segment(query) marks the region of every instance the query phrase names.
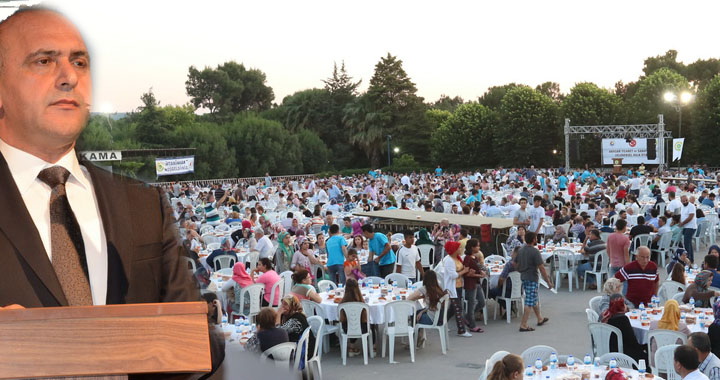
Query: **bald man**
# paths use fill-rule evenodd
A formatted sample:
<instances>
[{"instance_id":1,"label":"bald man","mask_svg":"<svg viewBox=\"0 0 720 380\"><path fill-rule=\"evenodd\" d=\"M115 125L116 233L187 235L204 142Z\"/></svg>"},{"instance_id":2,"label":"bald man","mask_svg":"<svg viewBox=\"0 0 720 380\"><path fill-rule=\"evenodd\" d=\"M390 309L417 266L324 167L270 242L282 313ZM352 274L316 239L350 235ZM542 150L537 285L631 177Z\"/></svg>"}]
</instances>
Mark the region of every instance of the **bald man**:
<instances>
[{"instance_id":1,"label":"bald man","mask_svg":"<svg viewBox=\"0 0 720 380\"><path fill-rule=\"evenodd\" d=\"M650 260L651 254L650 249L644 245L638 248L635 260L622 267L614 276L621 281L627 281L627 291L626 298L637 307L640 303L649 304L653 295L657 294L659 282L659 278L656 264Z\"/></svg>"}]
</instances>

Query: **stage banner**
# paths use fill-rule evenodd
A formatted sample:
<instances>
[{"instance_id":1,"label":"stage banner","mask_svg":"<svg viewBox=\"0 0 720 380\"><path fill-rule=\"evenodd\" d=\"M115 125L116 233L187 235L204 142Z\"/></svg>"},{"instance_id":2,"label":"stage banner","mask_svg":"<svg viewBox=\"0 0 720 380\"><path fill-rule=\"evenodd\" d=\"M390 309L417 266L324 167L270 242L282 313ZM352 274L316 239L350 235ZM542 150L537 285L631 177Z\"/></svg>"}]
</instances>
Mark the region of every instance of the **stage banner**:
<instances>
[{"instance_id":1,"label":"stage banner","mask_svg":"<svg viewBox=\"0 0 720 380\"><path fill-rule=\"evenodd\" d=\"M194 173L194 156L186 156L184 157L160 158L156 158L156 173L158 177L160 176Z\"/></svg>"},{"instance_id":2,"label":"stage banner","mask_svg":"<svg viewBox=\"0 0 720 380\"><path fill-rule=\"evenodd\" d=\"M603 165L613 165L613 158L623 158L622 165L628 165L651 164L659 164L659 158L658 145L656 142L656 159L651 160L647 158L647 140L644 138L639 138L635 139L602 139L602 153Z\"/></svg>"},{"instance_id":3,"label":"stage banner","mask_svg":"<svg viewBox=\"0 0 720 380\"><path fill-rule=\"evenodd\" d=\"M672 143L673 148L672 153L673 151L672 160L673 162L681 159L684 146L684 139L686 138L674 138L673 141L673 145Z\"/></svg>"}]
</instances>

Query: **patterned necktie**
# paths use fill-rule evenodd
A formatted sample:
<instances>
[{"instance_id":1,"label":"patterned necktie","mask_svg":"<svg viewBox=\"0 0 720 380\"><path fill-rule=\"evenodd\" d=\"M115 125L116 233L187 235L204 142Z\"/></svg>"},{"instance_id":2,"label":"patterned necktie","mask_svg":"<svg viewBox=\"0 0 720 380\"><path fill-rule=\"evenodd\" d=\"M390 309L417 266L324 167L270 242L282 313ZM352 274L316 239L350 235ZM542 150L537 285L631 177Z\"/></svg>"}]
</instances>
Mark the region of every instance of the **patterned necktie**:
<instances>
[{"instance_id":1,"label":"patterned necktie","mask_svg":"<svg viewBox=\"0 0 720 380\"><path fill-rule=\"evenodd\" d=\"M65 168L57 166L44 169L39 173L38 178L52 188L50 200L51 244L52 264L64 293L70 306L93 305L92 295L88 278L84 246L80 228L70 206L66 193L65 184L70 174Z\"/></svg>"}]
</instances>

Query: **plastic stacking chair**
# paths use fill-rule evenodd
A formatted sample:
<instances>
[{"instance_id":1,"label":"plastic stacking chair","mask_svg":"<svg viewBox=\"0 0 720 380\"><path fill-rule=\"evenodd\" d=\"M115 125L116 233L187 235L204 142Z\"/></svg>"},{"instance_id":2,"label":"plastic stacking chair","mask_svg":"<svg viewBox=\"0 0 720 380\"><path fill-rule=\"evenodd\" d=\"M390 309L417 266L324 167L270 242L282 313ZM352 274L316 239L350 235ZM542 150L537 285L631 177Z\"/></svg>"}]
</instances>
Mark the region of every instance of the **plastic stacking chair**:
<instances>
[{"instance_id":1,"label":"plastic stacking chair","mask_svg":"<svg viewBox=\"0 0 720 380\"><path fill-rule=\"evenodd\" d=\"M241 289L239 296L235 301L238 312L233 311L230 316L243 316L254 322L254 319L261 309L262 299L264 295L265 288L264 284L253 284ZM246 314L244 308L246 294L249 299L249 308Z\"/></svg>"},{"instance_id":2,"label":"plastic stacking chair","mask_svg":"<svg viewBox=\"0 0 720 380\"><path fill-rule=\"evenodd\" d=\"M234 265L237 260L237 257L233 255L220 255L216 257L215 257L213 261L213 264L214 268L222 269L226 269L227 268L232 269Z\"/></svg>"},{"instance_id":3,"label":"plastic stacking chair","mask_svg":"<svg viewBox=\"0 0 720 380\"><path fill-rule=\"evenodd\" d=\"M397 287L400 288L408 288L408 285L410 282L407 276L404 275L399 273L391 273L385 277L385 282L387 283L391 283Z\"/></svg>"},{"instance_id":4,"label":"plastic stacking chair","mask_svg":"<svg viewBox=\"0 0 720 380\"><path fill-rule=\"evenodd\" d=\"M531 347L527 349L520 355L523 359L523 363L534 363L538 358L545 364L549 363L550 357L553 353L558 351L552 347L544 345L537 345Z\"/></svg>"},{"instance_id":5,"label":"plastic stacking chair","mask_svg":"<svg viewBox=\"0 0 720 380\"><path fill-rule=\"evenodd\" d=\"M496 351L490 358L486 360L485 365L483 372L478 380L485 380L497 361L501 360L510 353L506 351Z\"/></svg>"},{"instance_id":6,"label":"plastic stacking chair","mask_svg":"<svg viewBox=\"0 0 720 380\"><path fill-rule=\"evenodd\" d=\"M419 329L432 330L437 330L440 336L441 346L443 354L446 354L449 340L449 333L447 323L447 312L449 304L449 295L446 294L438 301L437 310L434 317L433 323L429 325L418 323L415 326L415 344L417 344ZM423 342L423 346L426 340Z\"/></svg>"},{"instance_id":7,"label":"plastic stacking chair","mask_svg":"<svg viewBox=\"0 0 720 380\"><path fill-rule=\"evenodd\" d=\"M662 329L655 329L648 332L647 350L648 354L650 370L651 370L653 374L658 375L654 355L657 348L669 345L673 345L682 343L684 345L687 341L687 336L683 333L677 331ZM655 344L655 350L652 349L653 345L652 346L653 341Z\"/></svg>"},{"instance_id":8,"label":"plastic stacking chair","mask_svg":"<svg viewBox=\"0 0 720 380\"><path fill-rule=\"evenodd\" d=\"M591 350L594 357L599 357L610 352L610 344L613 334L615 334L617 341L617 352L623 352L622 337L622 331L616 327L603 323L589 323L588 328L591 340Z\"/></svg>"},{"instance_id":9,"label":"plastic stacking chair","mask_svg":"<svg viewBox=\"0 0 720 380\"><path fill-rule=\"evenodd\" d=\"M331 290L337 289L337 285L332 281L328 280L322 280L318 282L318 288L321 293Z\"/></svg>"},{"instance_id":10,"label":"plastic stacking chair","mask_svg":"<svg viewBox=\"0 0 720 380\"><path fill-rule=\"evenodd\" d=\"M347 347L349 338L358 338L362 341L364 364L368 365L368 351L370 351L370 356L374 358L372 333L369 320L370 316L370 306L362 302L347 302L339 304L338 309L338 315L341 316L344 312L347 322L347 333L340 328L341 340L340 338L341 348L341 354L343 365L346 365L347 357ZM362 315L364 311L366 314L366 321L362 322ZM366 324L366 332L362 333L362 324Z\"/></svg>"},{"instance_id":11,"label":"plastic stacking chair","mask_svg":"<svg viewBox=\"0 0 720 380\"><path fill-rule=\"evenodd\" d=\"M666 380L681 380L681 376L675 372L674 367L674 351L680 345L674 344L670 345L661 347L655 352L654 359L656 366L654 369L659 373L666 373Z\"/></svg>"},{"instance_id":12,"label":"plastic stacking chair","mask_svg":"<svg viewBox=\"0 0 720 380\"><path fill-rule=\"evenodd\" d=\"M320 334L322 338L318 340L316 344L317 344L321 347L320 354L329 352L329 336L335 334L340 339L340 326L325 323ZM303 311L306 316L319 316L323 321L327 321L327 317L324 310L321 305L311 300L300 300L303 307Z\"/></svg>"},{"instance_id":13,"label":"plastic stacking chair","mask_svg":"<svg viewBox=\"0 0 720 380\"><path fill-rule=\"evenodd\" d=\"M622 353L616 352L608 353L601 356L600 359L601 365L609 365L610 360L615 359L619 368L627 368L638 369L639 365L634 359L627 355Z\"/></svg>"},{"instance_id":14,"label":"plastic stacking chair","mask_svg":"<svg viewBox=\"0 0 720 380\"><path fill-rule=\"evenodd\" d=\"M322 380L322 375L321 360L322 350L320 350L322 339L322 332L325 325L324 320L319 316L311 316L307 318L309 326L315 338L315 345L312 357L307 362L306 369L312 374L312 378L315 379Z\"/></svg>"},{"instance_id":15,"label":"plastic stacking chair","mask_svg":"<svg viewBox=\"0 0 720 380\"><path fill-rule=\"evenodd\" d=\"M293 355L297 347L297 344L292 342L287 342L276 345L265 351L261 354L260 359L262 363L268 360L271 355L276 367L289 369Z\"/></svg>"},{"instance_id":16,"label":"plastic stacking chair","mask_svg":"<svg viewBox=\"0 0 720 380\"><path fill-rule=\"evenodd\" d=\"M585 309L587 315L588 323L595 323L599 322L599 317L597 313L593 310L588 308Z\"/></svg>"},{"instance_id":17,"label":"plastic stacking chair","mask_svg":"<svg viewBox=\"0 0 720 380\"><path fill-rule=\"evenodd\" d=\"M607 255L606 250L602 250L595 254L592 270L586 270L584 274L583 281L583 292L586 288L587 278L590 275L595 276L597 292L600 293L601 285L603 283L604 277L608 275L608 259Z\"/></svg>"},{"instance_id":18,"label":"plastic stacking chair","mask_svg":"<svg viewBox=\"0 0 720 380\"><path fill-rule=\"evenodd\" d=\"M518 313L524 313L521 277L519 272L511 272L508 277L511 283L511 290L510 297L505 297L508 281L504 282L502 293L497 298L497 302L504 301L506 306L507 324L511 323L512 302L518 302L518 308L517 306ZM497 317L499 305L495 308L494 315L495 320Z\"/></svg>"},{"instance_id":19,"label":"plastic stacking chair","mask_svg":"<svg viewBox=\"0 0 720 380\"><path fill-rule=\"evenodd\" d=\"M406 336L408 337L409 342L414 342L415 322L415 317L416 311L415 302L411 301L395 301L388 303L385 307L385 320L384 333L382 337L382 357L385 357L386 347L386 337L389 341L389 362L394 363L394 358L395 338ZM411 344L410 346L411 362L415 363L415 345Z\"/></svg>"}]
</instances>

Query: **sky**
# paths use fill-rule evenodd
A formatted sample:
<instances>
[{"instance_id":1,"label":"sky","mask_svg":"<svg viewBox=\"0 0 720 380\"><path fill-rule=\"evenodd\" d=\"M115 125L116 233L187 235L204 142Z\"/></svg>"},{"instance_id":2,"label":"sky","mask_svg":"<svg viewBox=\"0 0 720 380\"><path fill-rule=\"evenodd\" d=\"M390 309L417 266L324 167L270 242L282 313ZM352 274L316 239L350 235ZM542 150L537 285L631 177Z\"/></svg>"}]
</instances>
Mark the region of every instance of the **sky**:
<instances>
[{"instance_id":1,"label":"sky","mask_svg":"<svg viewBox=\"0 0 720 380\"><path fill-rule=\"evenodd\" d=\"M515 82L534 86L546 81L558 82L565 93L576 83L589 81L611 89L617 80L634 81L641 75L644 59L674 49L679 52L678 60L690 63L700 58L720 57L720 23L716 20L720 10L719 1L647 1L641 0L575 1L455 1L348 0L264 1L156 1L56 0L46 2L69 17L84 34L92 59L94 97L93 112L129 112L139 107L141 94L151 88L162 105L188 103L185 86L189 66L212 67L233 60L266 73L268 85L274 89L276 103L296 91L323 86L322 80L331 75L334 62L344 61L350 76L363 80L361 90L365 90L377 62L389 52L402 60L404 68L426 101L434 101L444 94L474 100L492 86ZM13 9L0 8L0 18L6 18Z\"/></svg>"}]
</instances>

